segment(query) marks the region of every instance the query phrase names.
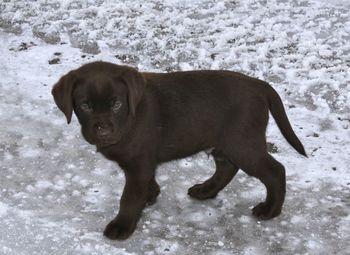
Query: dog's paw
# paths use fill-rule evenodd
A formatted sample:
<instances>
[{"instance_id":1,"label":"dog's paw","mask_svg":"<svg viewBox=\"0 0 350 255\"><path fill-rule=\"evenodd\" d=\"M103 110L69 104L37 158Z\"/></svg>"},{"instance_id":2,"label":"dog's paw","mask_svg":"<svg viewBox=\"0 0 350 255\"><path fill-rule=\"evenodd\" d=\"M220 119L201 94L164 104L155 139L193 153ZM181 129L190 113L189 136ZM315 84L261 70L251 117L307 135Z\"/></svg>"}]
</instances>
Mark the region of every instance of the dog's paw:
<instances>
[{"instance_id":1,"label":"dog's paw","mask_svg":"<svg viewBox=\"0 0 350 255\"><path fill-rule=\"evenodd\" d=\"M124 240L128 238L134 231L136 227L136 223L133 222L129 220L118 220L118 219L110 222L106 227L104 231L104 236L112 240Z\"/></svg>"},{"instance_id":2,"label":"dog's paw","mask_svg":"<svg viewBox=\"0 0 350 255\"><path fill-rule=\"evenodd\" d=\"M210 189L206 186L208 185L201 184L197 184L192 187L188 189L188 195L194 198L199 200L203 200L213 198L217 195L217 192L214 192L213 189Z\"/></svg>"},{"instance_id":3,"label":"dog's paw","mask_svg":"<svg viewBox=\"0 0 350 255\"><path fill-rule=\"evenodd\" d=\"M264 203L260 203L252 209L252 211L253 215L262 220L267 220L278 216L281 212L281 208L276 209L276 208L270 206L263 202Z\"/></svg>"}]
</instances>

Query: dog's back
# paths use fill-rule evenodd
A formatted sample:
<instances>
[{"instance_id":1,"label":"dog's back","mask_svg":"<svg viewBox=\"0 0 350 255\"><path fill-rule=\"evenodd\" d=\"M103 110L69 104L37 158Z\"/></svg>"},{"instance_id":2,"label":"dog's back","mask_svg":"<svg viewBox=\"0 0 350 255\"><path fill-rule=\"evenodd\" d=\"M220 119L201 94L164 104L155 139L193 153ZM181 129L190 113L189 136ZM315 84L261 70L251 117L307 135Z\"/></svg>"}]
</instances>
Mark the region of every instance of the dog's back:
<instances>
[{"instance_id":1,"label":"dog's back","mask_svg":"<svg viewBox=\"0 0 350 255\"><path fill-rule=\"evenodd\" d=\"M161 130L161 135L162 139L159 151L161 161L165 161L176 158L180 158L200 151L212 147L218 147L226 132L229 132L236 123L241 123L245 119L251 119L260 124L263 132L267 123L268 114L266 90L266 83L237 73L226 71L190 71L188 72L177 72L164 74L144 73L147 83L147 90L156 98L160 115L158 126ZM255 113L253 117L251 113Z\"/></svg>"}]
</instances>

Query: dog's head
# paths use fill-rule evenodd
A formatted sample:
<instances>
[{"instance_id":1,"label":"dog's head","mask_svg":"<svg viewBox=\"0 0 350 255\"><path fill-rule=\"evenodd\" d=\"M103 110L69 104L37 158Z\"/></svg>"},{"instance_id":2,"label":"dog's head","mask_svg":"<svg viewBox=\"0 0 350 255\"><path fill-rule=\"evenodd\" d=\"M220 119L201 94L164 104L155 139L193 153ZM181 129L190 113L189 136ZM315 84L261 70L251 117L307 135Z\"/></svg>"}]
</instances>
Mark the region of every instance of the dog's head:
<instances>
[{"instance_id":1,"label":"dog's head","mask_svg":"<svg viewBox=\"0 0 350 255\"><path fill-rule=\"evenodd\" d=\"M141 73L134 69L126 66L121 66L104 62L94 62L85 65L64 75L54 86L52 90L52 94L59 109L65 114L68 124L70 123L73 111L74 111L81 125L84 138L90 143L99 147L103 147L118 143L125 131L126 126L128 122L135 114L136 108L142 97L146 86L145 80Z\"/></svg>"}]
</instances>

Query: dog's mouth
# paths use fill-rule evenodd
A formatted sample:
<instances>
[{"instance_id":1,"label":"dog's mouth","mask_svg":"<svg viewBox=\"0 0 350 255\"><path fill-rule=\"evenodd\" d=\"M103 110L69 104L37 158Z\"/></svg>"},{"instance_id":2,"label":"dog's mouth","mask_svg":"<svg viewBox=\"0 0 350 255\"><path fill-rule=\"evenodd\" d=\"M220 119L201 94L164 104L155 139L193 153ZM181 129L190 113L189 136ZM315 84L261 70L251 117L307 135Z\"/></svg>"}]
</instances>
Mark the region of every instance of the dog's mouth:
<instances>
[{"instance_id":1,"label":"dog's mouth","mask_svg":"<svg viewBox=\"0 0 350 255\"><path fill-rule=\"evenodd\" d=\"M95 144L98 150L107 148L118 144L121 139L122 135L122 132L118 132L117 134L114 133L113 135L106 137L100 138L102 137L97 138L95 142Z\"/></svg>"},{"instance_id":2,"label":"dog's mouth","mask_svg":"<svg viewBox=\"0 0 350 255\"><path fill-rule=\"evenodd\" d=\"M97 149L97 151L116 145L119 143L122 137L123 132L121 131L115 132L110 135L101 137L96 134L91 134L88 132L83 132L86 130L82 129L82 134L86 141L92 145L95 145Z\"/></svg>"},{"instance_id":3,"label":"dog's mouth","mask_svg":"<svg viewBox=\"0 0 350 255\"><path fill-rule=\"evenodd\" d=\"M97 148L101 149L109 147L115 145L119 142L119 139L99 139L95 144Z\"/></svg>"}]
</instances>

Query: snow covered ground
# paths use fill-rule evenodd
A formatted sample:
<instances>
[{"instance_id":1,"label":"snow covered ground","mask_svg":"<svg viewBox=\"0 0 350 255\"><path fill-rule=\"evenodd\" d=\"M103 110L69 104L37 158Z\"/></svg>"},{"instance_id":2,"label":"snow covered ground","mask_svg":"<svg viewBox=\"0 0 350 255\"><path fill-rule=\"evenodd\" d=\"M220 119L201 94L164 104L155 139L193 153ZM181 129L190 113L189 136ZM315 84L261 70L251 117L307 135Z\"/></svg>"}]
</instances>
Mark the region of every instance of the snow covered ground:
<instances>
[{"instance_id":1,"label":"snow covered ground","mask_svg":"<svg viewBox=\"0 0 350 255\"><path fill-rule=\"evenodd\" d=\"M243 1L189 0L142 1L84 0L3 0L0 4L0 222L0 254L275 254L349 254L350 230L350 2L346 0L327 1L323 0L247 0ZM213 172L214 162L203 153L159 166L157 178L161 186L161 194L156 204L145 210L135 233L126 242L110 241L101 235L105 225L115 216L124 181L123 175L117 165L104 159L82 139L76 119L67 127L63 114L55 106L50 93L52 85L68 71L92 60L103 60L131 65L146 71L164 71L198 69L228 69L242 72L269 81L282 97L294 129L304 144L309 155L307 159L300 156L287 144L272 119L267 133L268 141L274 144L273 155L287 168L287 195L282 215L274 220L261 222L252 217L249 209L265 198L265 191L262 184L240 172L228 186L213 200L202 202L192 200L186 194L189 187L206 179Z\"/></svg>"}]
</instances>

